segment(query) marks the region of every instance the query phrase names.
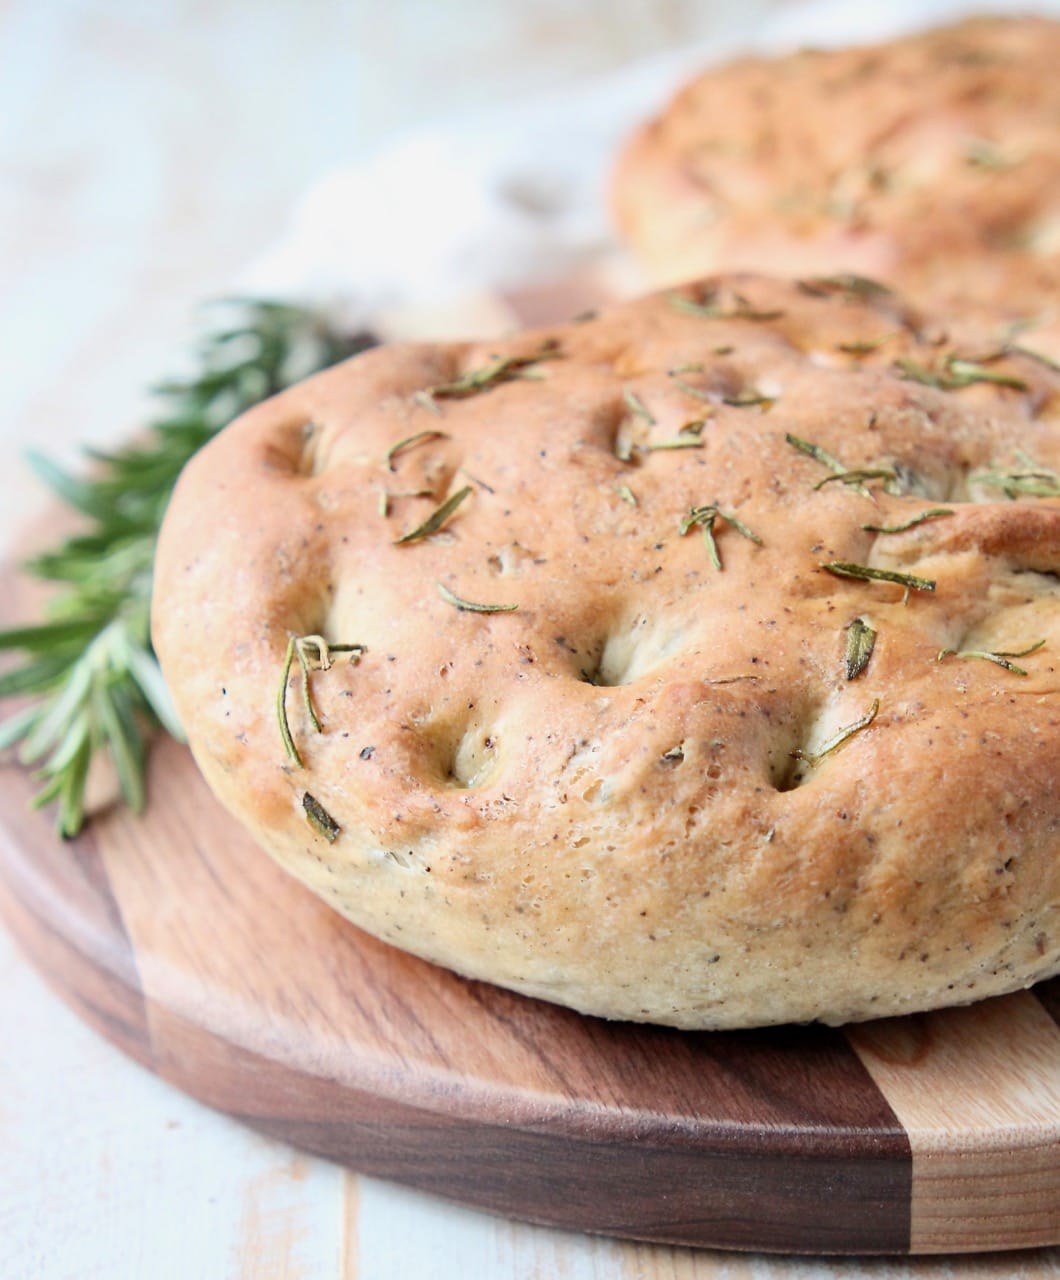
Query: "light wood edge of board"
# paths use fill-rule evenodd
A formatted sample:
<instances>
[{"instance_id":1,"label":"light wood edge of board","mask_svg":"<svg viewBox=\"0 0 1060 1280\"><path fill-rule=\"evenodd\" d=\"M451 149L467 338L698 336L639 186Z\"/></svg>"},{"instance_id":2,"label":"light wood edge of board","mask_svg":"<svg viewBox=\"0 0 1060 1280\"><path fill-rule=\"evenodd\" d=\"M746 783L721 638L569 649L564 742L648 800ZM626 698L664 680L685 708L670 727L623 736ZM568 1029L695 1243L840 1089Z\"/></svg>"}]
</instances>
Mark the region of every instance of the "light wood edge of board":
<instances>
[{"instance_id":1,"label":"light wood edge of board","mask_svg":"<svg viewBox=\"0 0 1060 1280\"><path fill-rule=\"evenodd\" d=\"M912 1153L911 1252L915 1254L977 1251L1056 1244L1060 1231L1060 1027L1030 991L971 1006L847 1028L847 1037L907 1132Z\"/></svg>"}]
</instances>

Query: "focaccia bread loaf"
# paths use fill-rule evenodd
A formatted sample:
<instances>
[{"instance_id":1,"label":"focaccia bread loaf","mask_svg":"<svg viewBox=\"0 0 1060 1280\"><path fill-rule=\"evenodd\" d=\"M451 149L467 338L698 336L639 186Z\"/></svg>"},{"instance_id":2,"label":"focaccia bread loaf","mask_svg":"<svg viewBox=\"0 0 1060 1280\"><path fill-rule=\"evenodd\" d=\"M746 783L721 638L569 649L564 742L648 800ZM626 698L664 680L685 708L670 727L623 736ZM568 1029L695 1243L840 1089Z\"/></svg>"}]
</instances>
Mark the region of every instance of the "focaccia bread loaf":
<instances>
[{"instance_id":1,"label":"focaccia bread loaf","mask_svg":"<svg viewBox=\"0 0 1060 1280\"><path fill-rule=\"evenodd\" d=\"M885 280L932 306L941 298L1001 305L1012 315L1057 310L1060 271L1060 23L1043 18L979 18L878 46L745 59L708 71L682 89L658 117L643 125L626 145L613 180L613 206L619 231L659 285L723 270L759 270L791 275L846 270Z\"/></svg>"},{"instance_id":2,"label":"focaccia bread loaf","mask_svg":"<svg viewBox=\"0 0 1060 1280\"><path fill-rule=\"evenodd\" d=\"M198 762L214 791L280 864L366 931L461 973L603 1016L710 1029L816 1019L837 1022L954 1004L1021 987L1060 971L1060 372L1027 332L1017 342L921 319L864 279L784 281L732 276L616 307L582 322L485 344L401 345L369 352L250 411L205 448L183 474L160 536L154 604L154 640Z\"/></svg>"}]
</instances>

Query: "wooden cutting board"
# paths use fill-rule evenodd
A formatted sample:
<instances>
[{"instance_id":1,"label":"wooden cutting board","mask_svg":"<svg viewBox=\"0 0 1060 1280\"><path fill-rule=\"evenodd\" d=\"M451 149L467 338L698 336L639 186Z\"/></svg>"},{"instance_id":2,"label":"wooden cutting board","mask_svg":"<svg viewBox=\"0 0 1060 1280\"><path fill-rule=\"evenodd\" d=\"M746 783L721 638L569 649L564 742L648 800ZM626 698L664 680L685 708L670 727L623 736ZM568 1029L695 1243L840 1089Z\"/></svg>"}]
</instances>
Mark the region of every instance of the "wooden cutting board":
<instances>
[{"instance_id":1,"label":"wooden cutting board","mask_svg":"<svg viewBox=\"0 0 1060 1280\"><path fill-rule=\"evenodd\" d=\"M184 1091L268 1133L361 1170L510 1216L554 1225L650 1240L762 1250L825 1252L924 1252L1021 1247L1060 1242L1060 982L963 1009L837 1030L793 1027L736 1034L685 1033L595 1020L455 976L376 942L336 916L262 854L212 799L185 750L166 740L152 754L149 811L143 820L115 811L65 845L54 837L48 816L26 810L31 781L15 766L0 768L0 914L34 964L79 1014L128 1054Z\"/></svg>"},{"instance_id":2,"label":"wooden cutting board","mask_svg":"<svg viewBox=\"0 0 1060 1280\"><path fill-rule=\"evenodd\" d=\"M1060 980L977 1006L847 1028L791 1027L743 1033L687 1033L593 1019L458 977L378 943L341 919L271 863L213 800L186 750L166 740L151 755L149 808L142 820L118 810L95 820L77 840L63 844L53 834L50 816L28 810L32 781L12 762L0 766L0 917L44 976L81 1016L125 1052L182 1090L262 1131L360 1170L505 1215L551 1225L661 1242L787 1252L914 1253L1022 1248L1060 1243ZM423 336L570 314L608 291L595 280L513 300L482 299L459 316L390 318L387 336ZM0 580L0 613L22 613L8 578Z\"/></svg>"}]
</instances>

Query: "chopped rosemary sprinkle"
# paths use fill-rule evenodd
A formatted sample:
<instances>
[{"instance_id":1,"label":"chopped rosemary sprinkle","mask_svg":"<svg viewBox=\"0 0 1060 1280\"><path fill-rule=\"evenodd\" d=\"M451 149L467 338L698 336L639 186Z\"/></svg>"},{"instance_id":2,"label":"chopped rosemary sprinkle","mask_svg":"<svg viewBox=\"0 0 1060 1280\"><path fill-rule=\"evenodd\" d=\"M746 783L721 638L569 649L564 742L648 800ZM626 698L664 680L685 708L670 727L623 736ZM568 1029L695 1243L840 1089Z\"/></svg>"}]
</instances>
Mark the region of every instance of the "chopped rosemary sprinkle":
<instances>
[{"instance_id":1,"label":"chopped rosemary sprinkle","mask_svg":"<svg viewBox=\"0 0 1060 1280\"><path fill-rule=\"evenodd\" d=\"M705 420L696 420L681 427L678 436L654 441L645 446L646 451L674 450L703 447L703 442L700 434L705 424Z\"/></svg>"},{"instance_id":2,"label":"chopped rosemary sprinkle","mask_svg":"<svg viewBox=\"0 0 1060 1280\"><path fill-rule=\"evenodd\" d=\"M861 300L889 296L893 292L890 288L870 278L852 273L842 273L833 275L808 278L799 281L798 286L803 292L815 296L826 296L837 293Z\"/></svg>"},{"instance_id":3,"label":"chopped rosemary sprinkle","mask_svg":"<svg viewBox=\"0 0 1060 1280\"><path fill-rule=\"evenodd\" d=\"M946 508L932 508L922 512L901 524L889 526L885 525L863 524L862 529L868 531L885 534L894 534L907 531L926 521L953 515L953 510Z\"/></svg>"},{"instance_id":4,"label":"chopped rosemary sprinkle","mask_svg":"<svg viewBox=\"0 0 1060 1280\"><path fill-rule=\"evenodd\" d=\"M776 402L776 397L766 396L756 389L752 388L746 388L735 395L722 397L722 403L732 407L762 407L763 411L767 411Z\"/></svg>"},{"instance_id":5,"label":"chopped rosemary sprinkle","mask_svg":"<svg viewBox=\"0 0 1060 1280\"><path fill-rule=\"evenodd\" d=\"M785 433L785 439L788 444L830 469L837 475L845 474L846 469L841 462L821 447L812 442L803 439L791 433Z\"/></svg>"},{"instance_id":6,"label":"chopped rosemary sprinkle","mask_svg":"<svg viewBox=\"0 0 1060 1280\"><path fill-rule=\"evenodd\" d=\"M940 662L950 655L961 659L983 659L994 663L1019 676L1028 676L1027 670L1010 661L1010 659L1025 657L1043 648L1047 641L1043 639L1020 651L993 651L941 649L936 660Z\"/></svg>"},{"instance_id":7,"label":"chopped rosemary sprinkle","mask_svg":"<svg viewBox=\"0 0 1060 1280\"><path fill-rule=\"evenodd\" d=\"M442 417L442 410L433 397L433 390L418 390L413 392L411 398L413 402L426 409L436 416Z\"/></svg>"},{"instance_id":8,"label":"chopped rosemary sprinkle","mask_svg":"<svg viewBox=\"0 0 1060 1280\"><path fill-rule=\"evenodd\" d=\"M872 339L853 340L836 344L836 350L846 354L858 356L871 354L896 335L892 333L886 333Z\"/></svg>"},{"instance_id":9,"label":"chopped rosemary sprinkle","mask_svg":"<svg viewBox=\"0 0 1060 1280\"><path fill-rule=\"evenodd\" d=\"M1028 384L1017 376L988 369L984 364L954 356L947 356L946 363L950 378L955 386L963 386L978 382L986 382L1024 392L1028 391Z\"/></svg>"},{"instance_id":10,"label":"chopped rosemary sprinkle","mask_svg":"<svg viewBox=\"0 0 1060 1280\"><path fill-rule=\"evenodd\" d=\"M851 620L846 629L845 675L847 680L853 680L865 670L872 655L877 635L876 631L861 617Z\"/></svg>"},{"instance_id":11,"label":"chopped rosemary sprinkle","mask_svg":"<svg viewBox=\"0 0 1060 1280\"><path fill-rule=\"evenodd\" d=\"M439 413L436 401L443 398L464 398L518 378L540 376L540 371L535 370L535 366L542 361L558 358L562 355L556 340L548 340L536 353L526 356L497 356L480 368L468 371L451 381L433 386L413 394L413 400Z\"/></svg>"},{"instance_id":12,"label":"chopped rosemary sprinkle","mask_svg":"<svg viewBox=\"0 0 1060 1280\"><path fill-rule=\"evenodd\" d=\"M675 386L684 393L707 403L714 403L710 393L686 381L681 375L690 372L704 372L704 367L702 363L688 363L667 371L669 376L672 380Z\"/></svg>"},{"instance_id":13,"label":"chopped rosemary sprinkle","mask_svg":"<svg viewBox=\"0 0 1060 1280\"><path fill-rule=\"evenodd\" d=\"M691 528L697 525L702 528L703 537L714 568L719 571L723 568L714 534L714 526L719 519L723 520L734 528L744 537L758 545L763 545L762 539L732 513L724 511L715 505L711 504L694 508L683 518L679 525L679 536L685 536Z\"/></svg>"},{"instance_id":14,"label":"chopped rosemary sprinkle","mask_svg":"<svg viewBox=\"0 0 1060 1280\"><path fill-rule=\"evenodd\" d=\"M1012 168L1018 162L1014 157L1005 153L996 142L981 138L973 138L967 144L964 157L967 164L986 170L1003 171Z\"/></svg>"},{"instance_id":15,"label":"chopped rosemary sprinkle","mask_svg":"<svg viewBox=\"0 0 1060 1280\"><path fill-rule=\"evenodd\" d=\"M628 485L621 484L616 487L615 491L620 498L625 502L634 507L638 506L638 501L635 495Z\"/></svg>"},{"instance_id":16,"label":"chopped rosemary sprinkle","mask_svg":"<svg viewBox=\"0 0 1060 1280\"><path fill-rule=\"evenodd\" d=\"M1028 358L1042 365L1052 371L1060 373L1060 363L1046 355L1020 344L1011 344L1006 349L1005 354L1018 355Z\"/></svg>"},{"instance_id":17,"label":"chopped rosemary sprinkle","mask_svg":"<svg viewBox=\"0 0 1060 1280\"><path fill-rule=\"evenodd\" d=\"M651 426L656 425L656 419L644 404L642 400L629 388L625 388L623 394L624 399L631 412Z\"/></svg>"},{"instance_id":18,"label":"chopped rosemary sprinkle","mask_svg":"<svg viewBox=\"0 0 1060 1280\"><path fill-rule=\"evenodd\" d=\"M391 500L402 498L413 498L432 497L434 490L427 488L411 490L404 490L390 491L384 488L379 490L378 501L379 514L385 518L389 518Z\"/></svg>"},{"instance_id":19,"label":"chopped rosemary sprinkle","mask_svg":"<svg viewBox=\"0 0 1060 1280\"><path fill-rule=\"evenodd\" d=\"M902 378L938 389L947 390L959 389L978 383L988 383L1024 392L1028 391L1028 385L1024 380L1013 375L989 369L984 363L968 360L951 353L946 356L941 370L929 368L905 357L896 360L895 367Z\"/></svg>"},{"instance_id":20,"label":"chopped rosemary sprinkle","mask_svg":"<svg viewBox=\"0 0 1060 1280\"><path fill-rule=\"evenodd\" d=\"M809 753L797 748L791 753L794 757L805 760L810 766L816 766L820 760L840 747L856 734L870 725L877 716L881 701L876 697L867 713L858 720L842 728L822 745L816 753Z\"/></svg>"},{"instance_id":21,"label":"chopped rosemary sprinkle","mask_svg":"<svg viewBox=\"0 0 1060 1280\"><path fill-rule=\"evenodd\" d=\"M436 439L448 438L447 432L439 430L428 429L416 433L392 445L385 453L384 459L389 471L395 471L394 460L399 454L429 440Z\"/></svg>"},{"instance_id":22,"label":"chopped rosemary sprinkle","mask_svg":"<svg viewBox=\"0 0 1060 1280\"><path fill-rule=\"evenodd\" d=\"M1008 499L1015 500L1022 496L1045 497L1060 497L1060 474L1044 469L1037 469L1033 459L1022 450L1017 454L1025 469L1006 472L996 469L972 475L972 481L1002 490Z\"/></svg>"},{"instance_id":23,"label":"chopped rosemary sprinkle","mask_svg":"<svg viewBox=\"0 0 1060 1280\"><path fill-rule=\"evenodd\" d=\"M519 605L514 603L506 604L493 604L472 602L458 596L442 583L438 581L437 586L441 597L459 610L485 614L489 613L510 612L518 609Z\"/></svg>"},{"instance_id":24,"label":"chopped rosemary sprinkle","mask_svg":"<svg viewBox=\"0 0 1060 1280\"><path fill-rule=\"evenodd\" d=\"M784 439L790 445L832 471L834 478L843 483L849 484L861 495L868 498L873 497L857 473L848 470L838 459L818 445L787 432ZM892 481L897 478L894 471L888 473Z\"/></svg>"},{"instance_id":25,"label":"chopped rosemary sprinkle","mask_svg":"<svg viewBox=\"0 0 1060 1280\"><path fill-rule=\"evenodd\" d=\"M873 479L882 479L886 481L893 482L897 480L896 472L890 468L859 468L834 473L817 482L813 487L816 492L826 485L836 482L861 487L865 481Z\"/></svg>"},{"instance_id":26,"label":"chopped rosemary sprinkle","mask_svg":"<svg viewBox=\"0 0 1060 1280\"><path fill-rule=\"evenodd\" d=\"M424 539L439 531L460 505L472 492L472 486L464 486L445 501L423 522L394 541L394 545L403 545Z\"/></svg>"},{"instance_id":27,"label":"chopped rosemary sprinkle","mask_svg":"<svg viewBox=\"0 0 1060 1280\"><path fill-rule=\"evenodd\" d=\"M341 827L312 795L306 791L302 798L302 807L309 825L329 842L333 843L341 831Z\"/></svg>"},{"instance_id":28,"label":"chopped rosemary sprinkle","mask_svg":"<svg viewBox=\"0 0 1060 1280\"><path fill-rule=\"evenodd\" d=\"M745 298L739 295L734 296L734 305L726 307L716 300L716 290L709 290L702 301L698 302L682 294L675 293L668 296L669 304L678 311L705 318L732 319L742 319L752 321L767 321L780 318L785 314L781 309L757 309Z\"/></svg>"},{"instance_id":29,"label":"chopped rosemary sprinkle","mask_svg":"<svg viewBox=\"0 0 1060 1280\"><path fill-rule=\"evenodd\" d=\"M328 670L332 667L331 653L351 653L351 662L357 662L366 650L363 644L329 644L321 635L290 636L286 650L276 702L276 709L281 738L287 754L301 769L305 767L292 735L286 709L286 700L290 672L296 656L301 668L302 699L307 716L314 730L319 733L323 731L311 698L309 675L312 670ZM308 649L315 649L315 654L310 656Z\"/></svg>"},{"instance_id":30,"label":"chopped rosemary sprinkle","mask_svg":"<svg viewBox=\"0 0 1060 1280\"><path fill-rule=\"evenodd\" d=\"M903 586L907 590L917 590L934 593L936 586L935 581L895 571L880 569L849 562L822 562L820 567L837 576L865 581L883 581Z\"/></svg>"}]
</instances>

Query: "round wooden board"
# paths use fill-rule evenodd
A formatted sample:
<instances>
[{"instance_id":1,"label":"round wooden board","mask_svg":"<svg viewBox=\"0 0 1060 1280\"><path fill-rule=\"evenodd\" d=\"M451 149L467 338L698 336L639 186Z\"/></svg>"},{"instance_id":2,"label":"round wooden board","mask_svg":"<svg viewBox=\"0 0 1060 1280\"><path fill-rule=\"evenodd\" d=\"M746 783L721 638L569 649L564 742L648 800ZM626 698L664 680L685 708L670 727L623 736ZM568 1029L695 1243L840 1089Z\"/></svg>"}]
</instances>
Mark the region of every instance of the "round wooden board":
<instances>
[{"instance_id":1,"label":"round wooden board","mask_svg":"<svg viewBox=\"0 0 1060 1280\"><path fill-rule=\"evenodd\" d=\"M149 809L145 818L111 812L66 845L55 839L48 816L27 811L31 781L13 764L0 769L0 913L33 962L81 1015L127 1053L181 1089L261 1130L359 1169L509 1216L570 1228L659 1241L761 1250L852 1253L941 1251L1039 1246L1060 1241L1060 982L969 1008L838 1030L814 1027L712 1035L607 1023L460 978L394 950L352 928L272 864L213 801L186 750L167 740L152 753Z\"/></svg>"}]
</instances>

